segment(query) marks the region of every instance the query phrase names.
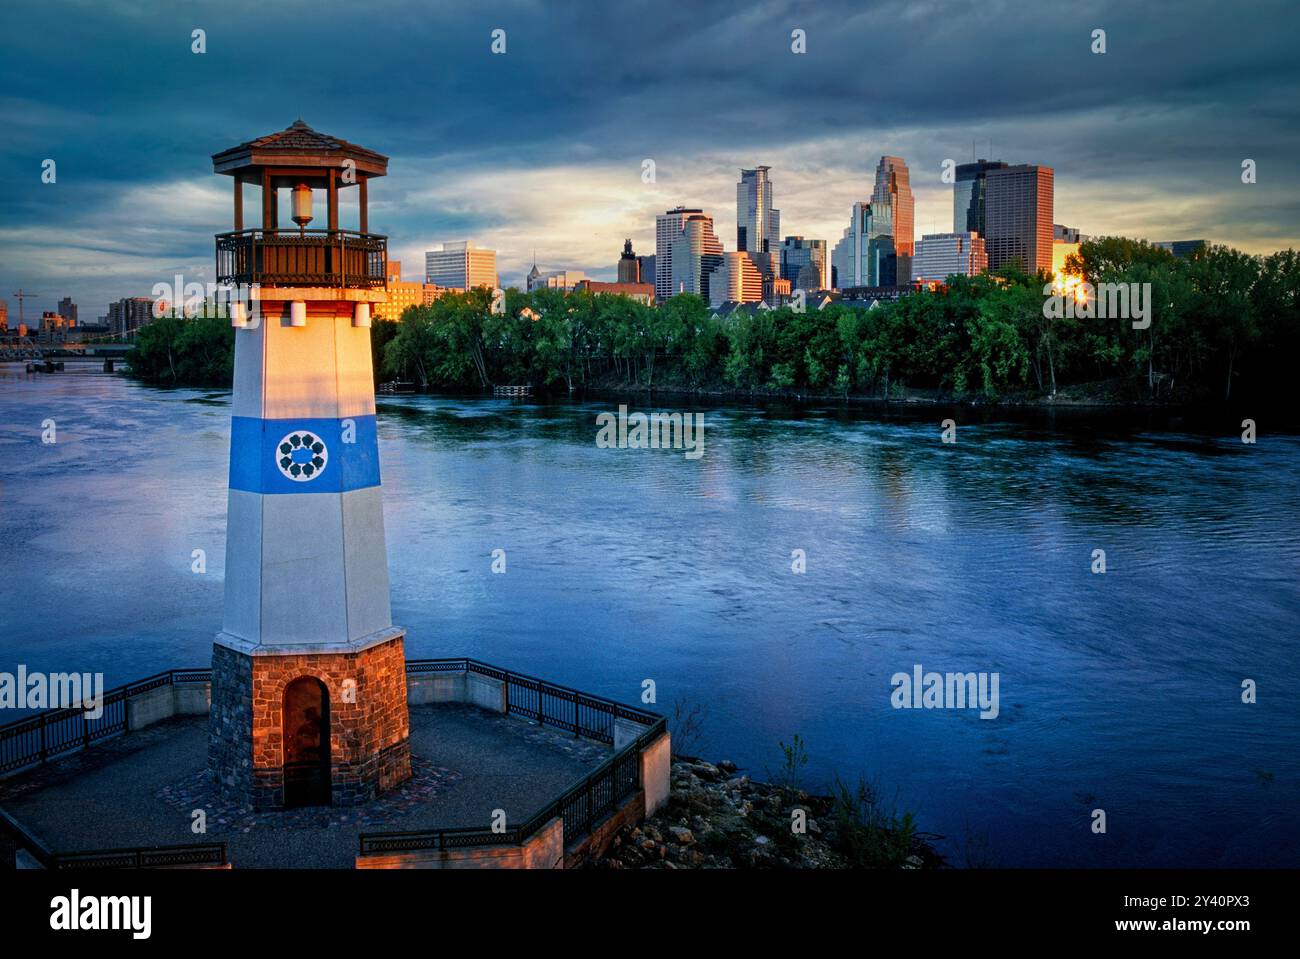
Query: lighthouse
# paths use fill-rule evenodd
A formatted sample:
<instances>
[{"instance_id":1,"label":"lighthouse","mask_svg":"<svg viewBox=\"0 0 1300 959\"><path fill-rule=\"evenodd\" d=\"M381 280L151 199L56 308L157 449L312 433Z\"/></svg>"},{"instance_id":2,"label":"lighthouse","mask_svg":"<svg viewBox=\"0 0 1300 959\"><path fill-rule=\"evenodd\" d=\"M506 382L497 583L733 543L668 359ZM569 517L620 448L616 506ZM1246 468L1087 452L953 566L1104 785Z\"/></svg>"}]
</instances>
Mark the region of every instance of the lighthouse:
<instances>
[{"instance_id":1,"label":"lighthouse","mask_svg":"<svg viewBox=\"0 0 1300 959\"><path fill-rule=\"evenodd\" d=\"M391 620L370 338L371 308L386 300L386 238L368 230L368 181L387 174L386 156L317 131L299 120L283 131L247 141L213 156L214 172L234 178L234 230L216 236L217 282L231 287L230 316L236 330L230 449L224 614L213 648L208 764L224 795L261 809L362 803L411 776L403 630ZM244 229L244 186L252 186L260 199L260 228ZM340 195L356 195L357 229L340 229ZM280 197L288 197L291 225L280 225ZM316 196L324 198L324 228L312 208Z\"/></svg>"}]
</instances>

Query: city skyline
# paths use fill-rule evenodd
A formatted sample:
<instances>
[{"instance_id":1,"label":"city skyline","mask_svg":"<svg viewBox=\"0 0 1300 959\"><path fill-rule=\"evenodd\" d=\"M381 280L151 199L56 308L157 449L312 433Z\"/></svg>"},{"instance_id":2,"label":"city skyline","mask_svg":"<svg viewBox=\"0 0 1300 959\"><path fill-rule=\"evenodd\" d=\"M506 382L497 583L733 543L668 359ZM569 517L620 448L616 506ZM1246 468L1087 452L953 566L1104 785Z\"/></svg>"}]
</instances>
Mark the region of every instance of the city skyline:
<instances>
[{"instance_id":1,"label":"city skyline","mask_svg":"<svg viewBox=\"0 0 1300 959\"><path fill-rule=\"evenodd\" d=\"M952 230L952 186L941 181L942 163L985 158L1050 166L1056 171L1055 219L1091 235L1116 234L1156 240L1200 237L1266 253L1300 243L1300 206L1285 190L1300 170L1293 67L1279 29L1223 49L1213 39L1232 17L1209 3L1160 26L1168 43L1136 47L1126 37L1147 35L1146 15L1121 6L1016 8L996 3L927 20L913 5L773 5L746 16L702 8L686 22L637 17L639 32L613 31L614 12L588 13L580 20L510 4L488 15L458 4L436 12L395 2L377 22L357 25L356 48L409 56L422 70L387 78L393 93L379 100L351 88L317 91L295 72L294 58L262 56L291 24L309 46L330 28L286 11L200 4L182 13L147 4L148 18L69 2L79 19L76 37L50 36L39 61L21 39L26 11L17 11L0 47L8 76L0 172L9 187L0 201L0 292L15 323L17 288L37 291L25 308L30 319L71 295L91 323L113 299L141 294L178 272L201 280L211 275L210 225L224 217L229 201L205 174L210 154L224 144L283 127L299 116L322 132L346 131L390 156L399 171L372 196L371 229L392 237L391 256L415 264L440 243L468 238L499 253L501 280L522 288L536 248L539 270L580 269L595 280L612 280L624 238L639 252L654 250L654 216L678 205L704 209L728 251L733 249L735 188L739 170L771 166L783 234L836 240L854 202L870 198L875 165L883 154L907 160L915 199L915 239ZM862 103L862 82L845 79L853 48L882 16L913 26L913 38L882 56L882 74L907 78L895 95L872 99L848 115L834 104ZM710 67L731 47L765 49L770 93L754 102L720 96L732 105L722 116L678 95L705 77L721 95L735 82ZM984 54L968 37L982 35L1040 80L1026 85L1009 74L958 84ZM475 105L421 102L426 88L463 89L465 76L481 86ZM145 82L158 70L188 72L177 90ZM236 46L251 66L235 78L220 66ZM489 32L500 24L509 33L508 53L492 55ZM1109 33L1107 54L1090 53L1089 33L1101 24ZM1241 184L1240 163L1247 157L1259 164L1258 183ZM174 51L142 64L128 56L131 47ZM519 89L547 90L547 110L534 110ZM190 53L190 32L206 28L207 54ZM790 30L807 31L808 53L790 52ZM41 161L58 161L57 183L40 183ZM70 67L53 73L39 67L50 56ZM642 180L646 159L654 160L654 183ZM98 85L93 105L84 92L91 77ZM1014 9L1014 29L999 19Z\"/></svg>"}]
</instances>

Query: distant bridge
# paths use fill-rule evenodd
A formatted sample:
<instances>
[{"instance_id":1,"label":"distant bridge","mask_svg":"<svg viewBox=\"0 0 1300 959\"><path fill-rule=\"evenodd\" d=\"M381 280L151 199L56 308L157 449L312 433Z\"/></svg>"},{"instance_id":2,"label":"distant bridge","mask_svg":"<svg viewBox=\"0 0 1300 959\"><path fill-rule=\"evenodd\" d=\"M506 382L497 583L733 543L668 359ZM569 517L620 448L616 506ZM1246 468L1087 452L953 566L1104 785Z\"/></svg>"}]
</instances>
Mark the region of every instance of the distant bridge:
<instances>
[{"instance_id":1,"label":"distant bridge","mask_svg":"<svg viewBox=\"0 0 1300 959\"><path fill-rule=\"evenodd\" d=\"M0 347L0 362L15 363L25 363L27 373L52 373L70 370L89 372L97 367L106 373L115 372L117 366L124 361L131 348L131 344L105 344L80 346L75 344L70 348L66 346L52 347L42 347L25 345L13 347Z\"/></svg>"}]
</instances>

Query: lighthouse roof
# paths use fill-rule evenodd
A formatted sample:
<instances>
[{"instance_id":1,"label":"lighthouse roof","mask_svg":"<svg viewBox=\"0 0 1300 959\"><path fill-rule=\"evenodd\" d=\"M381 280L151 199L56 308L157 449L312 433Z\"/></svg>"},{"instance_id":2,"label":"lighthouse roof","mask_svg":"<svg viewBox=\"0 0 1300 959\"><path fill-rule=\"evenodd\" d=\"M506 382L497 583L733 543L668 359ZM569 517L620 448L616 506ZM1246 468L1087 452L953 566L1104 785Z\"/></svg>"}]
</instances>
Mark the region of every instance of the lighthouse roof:
<instances>
[{"instance_id":1,"label":"lighthouse roof","mask_svg":"<svg viewBox=\"0 0 1300 959\"><path fill-rule=\"evenodd\" d=\"M251 180L264 169L339 167L346 160L353 161L357 174L368 177L382 176L386 174L388 158L382 154L337 137L316 131L299 118L286 129L249 140L213 155L214 171Z\"/></svg>"}]
</instances>

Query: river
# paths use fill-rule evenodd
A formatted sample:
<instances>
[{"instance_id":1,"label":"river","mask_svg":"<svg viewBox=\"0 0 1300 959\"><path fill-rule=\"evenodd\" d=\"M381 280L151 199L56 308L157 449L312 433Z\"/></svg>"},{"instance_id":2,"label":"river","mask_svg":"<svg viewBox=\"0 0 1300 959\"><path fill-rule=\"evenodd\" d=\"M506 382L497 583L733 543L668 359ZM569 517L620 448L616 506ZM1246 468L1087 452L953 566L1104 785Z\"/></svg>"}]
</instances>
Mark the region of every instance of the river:
<instances>
[{"instance_id":1,"label":"river","mask_svg":"<svg viewBox=\"0 0 1300 959\"><path fill-rule=\"evenodd\" d=\"M407 628L408 657L468 656L632 703L653 679L660 711L701 706L697 752L767 775L782 763L778 743L798 733L807 744L809 785L870 780L888 805L911 812L956 866L1300 866L1300 437L1265 433L1249 446L1233 431L1198 432L1177 421L1132 417L958 412L957 443L940 443L940 413L715 405L705 410L705 452L597 448L595 417L617 401L546 403L420 396L379 398L379 434L394 621ZM229 427L228 392L153 389L97 372L32 375L0 365L0 670L103 671L109 687L170 667L206 666L221 617ZM891 676L923 670L997 673L1001 705L995 719L971 709L893 709ZM1242 703L1244 679L1257 683L1257 703ZM689 401L658 398L654 409L686 409ZM1106 551L1106 573L1092 573L1094 549ZM1106 833L1093 833L1094 808L1106 811ZM792 572L792 551L805 551L806 573ZM206 552L206 573L192 572L194 549ZM56 443L41 442L45 420L55 420ZM506 573L491 572L496 549L505 550Z\"/></svg>"}]
</instances>

